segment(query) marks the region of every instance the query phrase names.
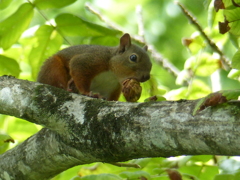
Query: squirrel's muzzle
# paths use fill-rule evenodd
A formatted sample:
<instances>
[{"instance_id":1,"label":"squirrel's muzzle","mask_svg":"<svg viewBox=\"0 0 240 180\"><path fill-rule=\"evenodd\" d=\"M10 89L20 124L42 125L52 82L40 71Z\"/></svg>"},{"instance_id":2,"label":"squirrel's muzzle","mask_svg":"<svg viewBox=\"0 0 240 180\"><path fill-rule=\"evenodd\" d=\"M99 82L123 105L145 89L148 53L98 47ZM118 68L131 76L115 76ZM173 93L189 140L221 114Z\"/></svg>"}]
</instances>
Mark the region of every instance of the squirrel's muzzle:
<instances>
[{"instance_id":1,"label":"squirrel's muzzle","mask_svg":"<svg viewBox=\"0 0 240 180\"><path fill-rule=\"evenodd\" d=\"M150 79L150 74L146 75L143 75L139 81L142 82L144 82Z\"/></svg>"}]
</instances>

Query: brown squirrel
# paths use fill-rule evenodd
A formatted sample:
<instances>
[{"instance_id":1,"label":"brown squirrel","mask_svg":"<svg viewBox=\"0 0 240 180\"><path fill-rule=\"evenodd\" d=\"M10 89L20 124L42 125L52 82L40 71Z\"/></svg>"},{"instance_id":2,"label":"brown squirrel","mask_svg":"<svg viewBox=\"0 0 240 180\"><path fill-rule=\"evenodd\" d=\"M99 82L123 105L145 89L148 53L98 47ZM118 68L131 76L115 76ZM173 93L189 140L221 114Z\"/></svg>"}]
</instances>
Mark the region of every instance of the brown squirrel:
<instances>
[{"instance_id":1,"label":"brown squirrel","mask_svg":"<svg viewBox=\"0 0 240 180\"><path fill-rule=\"evenodd\" d=\"M76 91L84 95L90 96L91 92L97 93L102 97L108 100L113 100L117 101L121 93L122 87L122 82L127 79L134 79L140 82L147 81L150 77L150 73L152 65L148 55L147 54L147 45L141 48L131 43L130 35L126 33L120 39L120 45L117 47L109 47L97 45L78 45L69 47L60 51L45 61L38 75L37 81L41 83L47 84L67 90Z\"/></svg>"}]
</instances>

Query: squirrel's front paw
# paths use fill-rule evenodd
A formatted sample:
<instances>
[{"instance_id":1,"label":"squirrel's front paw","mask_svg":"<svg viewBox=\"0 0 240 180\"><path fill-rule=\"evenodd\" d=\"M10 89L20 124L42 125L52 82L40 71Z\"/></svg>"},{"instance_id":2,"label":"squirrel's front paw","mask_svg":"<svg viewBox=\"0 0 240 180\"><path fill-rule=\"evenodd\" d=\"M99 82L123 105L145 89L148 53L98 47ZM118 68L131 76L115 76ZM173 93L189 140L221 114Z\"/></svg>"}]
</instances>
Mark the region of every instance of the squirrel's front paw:
<instances>
[{"instance_id":1,"label":"squirrel's front paw","mask_svg":"<svg viewBox=\"0 0 240 180\"><path fill-rule=\"evenodd\" d=\"M87 96L94 98L101 99L106 99L98 93L93 93L91 90Z\"/></svg>"}]
</instances>

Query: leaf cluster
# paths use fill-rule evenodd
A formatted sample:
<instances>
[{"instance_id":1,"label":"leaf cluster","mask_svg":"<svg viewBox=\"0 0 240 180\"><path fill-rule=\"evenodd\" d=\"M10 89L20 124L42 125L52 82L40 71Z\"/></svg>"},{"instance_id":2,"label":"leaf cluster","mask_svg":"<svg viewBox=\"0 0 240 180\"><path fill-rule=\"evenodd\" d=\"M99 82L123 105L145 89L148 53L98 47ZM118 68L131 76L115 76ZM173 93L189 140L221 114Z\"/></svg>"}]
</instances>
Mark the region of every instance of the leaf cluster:
<instances>
[{"instance_id":1,"label":"leaf cluster","mask_svg":"<svg viewBox=\"0 0 240 180\"><path fill-rule=\"evenodd\" d=\"M148 158L133 160L130 162L139 164L141 167L141 169L128 168L118 167L112 165L99 163L90 164L86 166L79 166L71 169L67 172L61 174L61 178L62 177L66 177L69 172L77 172L77 175L72 179L77 180L83 179L86 180L97 180L101 179L108 180L119 180L124 179L135 180L139 179L158 180L219 180L227 179L232 180L237 180L240 176L239 168L240 164L236 159L230 158L230 159L225 157L205 155L199 156L192 156L169 158L170 159L162 158ZM54 178L54 180L59 178L60 176ZM222 174L219 174L219 171L222 171Z\"/></svg>"}]
</instances>

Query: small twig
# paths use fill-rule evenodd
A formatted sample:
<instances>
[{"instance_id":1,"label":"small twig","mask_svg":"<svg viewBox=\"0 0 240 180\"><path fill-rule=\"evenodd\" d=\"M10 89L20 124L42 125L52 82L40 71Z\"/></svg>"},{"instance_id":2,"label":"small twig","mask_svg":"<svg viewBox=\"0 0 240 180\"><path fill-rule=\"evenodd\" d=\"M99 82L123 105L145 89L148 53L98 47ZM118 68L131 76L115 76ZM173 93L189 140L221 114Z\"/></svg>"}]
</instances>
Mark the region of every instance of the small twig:
<instances>
[{"instance_id":1,"label":"small twig","mask_svg":"<svg viewBox=\"0 0 240 180\"><path fill-rule=\"evenodd\" d=\"M122 28L117 25L111 22L103 15L98 10L91 6L92 5L88 2L86 3L85 4L86 9L98 17L101 21L105 22L108 26L116 30L122 31L124 31L120 29Z\"/></svg>"},{"instance_id":2,"label":"small twig","mask_svg":"<svg viewBox=\"0 0 240 180\"><path fill-rule=\"evenodd\" d=\"M142 6L140 5L139 4L136 8L137 19L138 23L138 35L141 37L142 41L143 43L144 41L144 45L146 43L144 35L145 34L144 27L144 23L142 13Z\"/></svg>"},{"instance_id":3,"label":"small twig","mask_svg":"<svg viewBox=\"0 0 240 180\"><path fill-rule=\"evenodd\" d=\"M38 12L45 20L47 23L48 21L48 24L54 28L62 37L70 46L71 44L65 37L62 33L62 32L57 29L56 26L53 25L45 15L46 14L42 13L42 11L38 9L38 7L33 4L30 0L27 0L29 4L31 4Z\"/></svg>"},{"instance_id":4,"label":"small twig","mask_svg":"<svg viewBox=\"0 0 240 180\"><path fill-rule=\"evenodd\" d=\"M180 72L173 64L164 58L163 58L161 54L157 52L157 51L153 46L149 46L149 50L152 54L153 57L157 63L161 65L164 69L168 70L168 72L172 74L176 77L178 77L178 76Z\"/></svg>"},{"instance_id":5,"label":"small twig","mask_svg":"<svg viewBox=\"0 0 240 180\"><path fill-rule=\"evenodd\" d=\"M108 163L119 167L130 167L137 168L141 168L141 166L137 164L133 163L125 163L116 162L112 163Z\"/></svg>"},{"instance_id":6,"label":"small twig","mask_svg":"<svg viewBox=\"0 0 240 180\"><path fill-rule=\"evenodd\" d=\"M224 68L224 69L228 69L230 68L230 64L229 63L225 57L223 53L219 48L208 36L203 30L201 26L199 24L194 16L189 13L183 5L178 2L174 2L181 8L182 11L186 16L189 20L196 28L207 42L212 49L213 51L217 52L220 56L221 61Z\"/></svg>"},{"instance_id":7,"label":"small twig","mask_svg":"<svg viewBox=\"0 0 240 180\"><path fill-rule=\"evenodd\" d=\"M163 68L168 70L168 72L172 74L176 77L179 75L180 71L170 62L162 57L160 53L158 53L156 49L153 46L149 45L148 44L149 48L148 47L150 53L151 51L152 56L158 64L160 64ZM144 24L142 13L142 8L139 4L136 9L138 24L138 37L134 37L134 38L138 38L138 41L139 39L141 43L146 44L147 44L144 35L145 35Z\"/></svg>"}]
</instances>

